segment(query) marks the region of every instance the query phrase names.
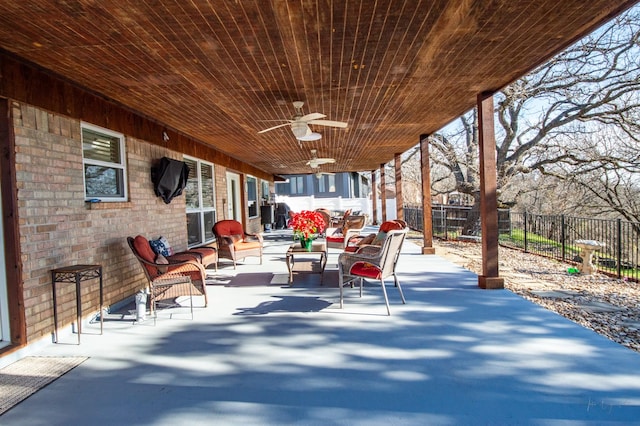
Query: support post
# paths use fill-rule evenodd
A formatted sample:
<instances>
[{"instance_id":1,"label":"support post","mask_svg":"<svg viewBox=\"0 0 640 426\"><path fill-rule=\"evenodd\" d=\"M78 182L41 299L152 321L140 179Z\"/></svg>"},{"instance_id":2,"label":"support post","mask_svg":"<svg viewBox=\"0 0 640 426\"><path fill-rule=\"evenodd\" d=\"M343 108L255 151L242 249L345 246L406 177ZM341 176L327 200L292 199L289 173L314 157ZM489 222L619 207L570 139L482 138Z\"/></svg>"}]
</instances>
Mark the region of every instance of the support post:
<instances>
[{"instance_id":1,"label":"support post","mask_svg":"<svg viewBox=\"0 0 640 426\"><path fill-rule=\"evenodd\" d=\"M377 206L378 194L376 184L376 170L372 170L371 173L372 196L372 216L373 214L372 223L374 225L378 225L377 214Z\"/></svg>"},{"instance_id":2,"label":"support post","mask_svg":"<svg viewBox=\"0 0 640 426\"><path fill-rule=\"evenodd\" d=\"M386 196L386 188L385 169L385 165L384 163L380 165L380 177L381 199L381 207L382 213L381 211L382 222L385 222L387 219Z\"/></svg>"},{"instance_id":3,"label":"support post","mask_svg":"<svg viewBox=\"0 0 640 426\"><path fill-rule=\"evenodd\" d=\"M421 171L422 191L422 204L423 218L422 222L423 234L423 241L422 254L435 254L435 249L433 246L433 238L432 205L430 183L429 143L428 138L429 135L424 134L420 136Z\"/></svg>"},{"instance_id":4,"label":"support post","mask_svg":"<svg viewBox=\"0 0 640 426\"><path fill-rule=\"evenodd\" d=\"M480 202L482 245L482 275L478 277L480 289L504 289L504 279L499 277L498 262L498 226L497 203L497 179L496 148L494 128L494 106L492 94L480 93L477 99L479 131L480 185Z\"/></svg>"},{"instance_id":5,"label":"support post","mask_svg":"<svg viewBox=\"0 0 640 426\"><path fill-rule=\"evenodd\" d=\"M394 156L395 178L396 205L396 219L404 220L404 210L402 190L402 175L401 166L402 166L400 153L396 153Z\"/></svg>"},{"instance_id":6,"label":"support post","mask_svg":"<svg viewBox=\"0 0 640 426\"><path fill-rule=\"evenodd\" d=\"M16 347L27 345L27 323L24 306L24 284L20 245L18 207L16 173L16 153L13 114L19 107L13 105L12 101L0 96L0 216L2 231L2 239L4 246L4 253L6 288L6 298L8 309L8 314L6 318L9 324L8 334L2 338Z\"/></svg>"}]
</instances>

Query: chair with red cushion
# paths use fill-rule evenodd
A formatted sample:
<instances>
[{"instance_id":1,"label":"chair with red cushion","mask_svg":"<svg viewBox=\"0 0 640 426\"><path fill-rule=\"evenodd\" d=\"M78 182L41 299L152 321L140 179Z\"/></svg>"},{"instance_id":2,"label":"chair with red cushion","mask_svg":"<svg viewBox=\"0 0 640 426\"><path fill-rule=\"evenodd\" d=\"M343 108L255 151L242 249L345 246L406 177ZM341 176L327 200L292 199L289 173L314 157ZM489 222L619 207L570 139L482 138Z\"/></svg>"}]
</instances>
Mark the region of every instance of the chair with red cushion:
<instances>
[{"instance_id":1,"label":"chair with red cushion","mask_svg":"<svg viewBox=\"0 0 640 426\"><path fill-rule=\"evenodd\" d=\"M315 211L321 214L325 222L325 225L323 230L319 233L321 236L325 236L326 229L330 227L331 219L331 214L329 210L325 208L317 208L319 209L315 209Z\"/></svg>"},{"instance_id":2,"label":"chair with red cushion","mask_svg":"<svg viewBox=\"0 0 640 426\"><path fill-rule=\"evenodd\" d=\"M360 292L360 298L362 295L363 279L368 279L379 280L381 285L387 310L387 314L390 315L389 303L384 280L393 275L395 285L399 290L401 298L403 304L406 303L401 286L396 274L396 266L402 245L408 230L408 228L398 229L388 231L381 247L367 246L356 253L343 252L338 258L339 274L340 302L340 308L343 308L343 289L345 285L353 283L354 280L359 280Z\"/></svg>"},{"instance_id":3,"label":"chair with red cushion","mask_svg":"<svg viewBox=\"0 0 640 426\"><path fill-rule=\"evenodd\" d=\"M158 286L159 292L155 289L155 283L165 282L173 278L186 276L190 278L192 286L204 296L205 307L207 306L206 279L206 271L204 265L192 254L185 252L166 257L158 255L153 251L149 242L144 236L139 235L135 237L127 237L128 244L137 260L138 260L148 281L151 292L151 309L153 310L154 304L154 300L167 292L168 288L166 285ZM192 295L188 283L180 286L177 285L170 290L175 292Z\"/></svg>"},{"instance_id":4,"label":"chair with red cushion","mask_svg":"<svg viewBox=\"0 0 640 426\"><path fill-rule=\"evenodd\" d=\"M233 220L222 220L214 224L213 229L213 233L215 234L218 246L218 256L232 260L234 268L236 270L236 262L250 256L256 256L260 258L260 264L262 264L263 238L260 233L252 234L245 232L240 222Z\"/></svg>"},{"instance_id":5,"label":"chair with red cushion","mask_svg":"<svg viewBox=\"0 0 640 426\"><path fill-rule=\"evenodd\" d=\"M344 212L343 216L332 217L331 223L330 227L335 228L340 228L344 226L345 220L351 216L352 209L348 209Z\"/></svg>"},{"instance_id":6,"label":"chair with red cushion","mask_svg":"<svg viewBox=\"0 0 640 426\"><path fill-rule=\"evenodd\" d=\"M343 227L339 228L327 228L325 232L326 236L327 247L332 248L344 249L348 245L349 241L352 237L358 236L365 226L366 216L362 215L352 215L344 221Z\"/></svg>"}]
</instances>

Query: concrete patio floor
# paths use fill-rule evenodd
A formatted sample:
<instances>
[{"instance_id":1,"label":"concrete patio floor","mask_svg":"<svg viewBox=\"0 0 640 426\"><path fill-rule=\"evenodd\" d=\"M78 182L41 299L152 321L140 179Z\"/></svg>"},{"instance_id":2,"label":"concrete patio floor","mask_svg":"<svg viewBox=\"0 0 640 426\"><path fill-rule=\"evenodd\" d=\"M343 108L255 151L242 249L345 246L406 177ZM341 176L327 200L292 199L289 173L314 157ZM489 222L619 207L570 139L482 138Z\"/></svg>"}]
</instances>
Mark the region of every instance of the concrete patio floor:
<instances>
[{"instance_id":1,"label":"concrete patio floor","mask_svg":"<svg viewBox=\"0 0 640 426\"><path fill-rule=\"evenodd\" d=\"M59 344L45 344L32 356L89 356L85 362L0 417L0 424L15 425L540 425L617 425L640 424L640 355L508 291L478 289L476 275L437 256L421 256L419 246L406 241L398 268L407 302L404 306L391 281L388 285L392 316L387 316L380 287L369 283L361 300L356 289L346 289L345 309L339 310L337 280L337 251L331 249L322 287L318 275L296 275L293 288L288 286L284 254L291 240L286 230L269 233L263 266L250 257L235 270L224 259L208 285L209 307L195 309L195 318L191 320L187 309L163 310L155 327L152 321L133 324L134 314L122 309L106 314L104 335L99 335L99 323L85 323L80 346L68 330ZM202 297L197 297L194 304L201 307Z\"/></svg>"}]
</instances>

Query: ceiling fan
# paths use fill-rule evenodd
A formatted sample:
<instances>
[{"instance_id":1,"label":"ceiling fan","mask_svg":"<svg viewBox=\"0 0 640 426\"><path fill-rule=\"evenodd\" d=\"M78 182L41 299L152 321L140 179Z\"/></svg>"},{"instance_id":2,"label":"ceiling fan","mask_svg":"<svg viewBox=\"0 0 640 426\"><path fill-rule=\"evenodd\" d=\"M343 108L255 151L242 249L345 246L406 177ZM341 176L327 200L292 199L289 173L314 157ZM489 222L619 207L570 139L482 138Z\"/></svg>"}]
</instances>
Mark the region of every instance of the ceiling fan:
<instances>
[{"instance_id":1,"label":"ceiling fan","mask_svg":"<svg viewBox=\"0 0 640 426\"><path fill-rule=\"evenodd\" d=\"M311 159L305 164L309 165L312 169L317 169L320 165L327 164L335 163L336 160L332 158L318 158L317 155L317 150L313 149L311 151Z\"/></svg>"},{"instance_id":2,"label":"ceiling fan","mask_svg":"<svg viewBox=\"0 0 640 426\"><path fill-rule=\"evenodd\" d=\"M320 139L321 135L312 131L309 125L318 125L342 128L346 128L348 124L346 122L342 122L329 120L322 120L327 116L318 112L303 115L302 110L304 103L300 101L293 102L295 113L292 119L284 120L288 122L259 131L258 133L264 133L285 126L290 126L294 135L298 140L305 141L311 141Z\"/></svg>"}]
</instances>

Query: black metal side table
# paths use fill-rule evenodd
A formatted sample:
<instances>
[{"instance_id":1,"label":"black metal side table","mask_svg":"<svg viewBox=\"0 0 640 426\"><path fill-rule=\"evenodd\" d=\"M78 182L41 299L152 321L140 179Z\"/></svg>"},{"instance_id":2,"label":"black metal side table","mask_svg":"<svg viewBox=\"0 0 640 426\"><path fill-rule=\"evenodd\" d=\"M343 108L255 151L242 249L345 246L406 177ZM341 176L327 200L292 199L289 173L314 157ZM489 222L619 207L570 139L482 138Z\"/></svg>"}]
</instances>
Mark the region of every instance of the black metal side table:
<instances>
[{"instance_id":1,"label":"black metal side table","mask_svg":"<svg viewBox=\"0 0 640 426\"><path fill-rule=\"evenodd\" d=\"M58 343L57 297L56 292L56 283L75 283L76 287L76 304L78 344L80 344L80 337L82 324L81 282L97 278L99 278L100 316L100 334L103 334L103 290L102 269L102 265L73 265L52 270L53 306L55 334L55 343Z\"/></svg>"}]
</instances>

